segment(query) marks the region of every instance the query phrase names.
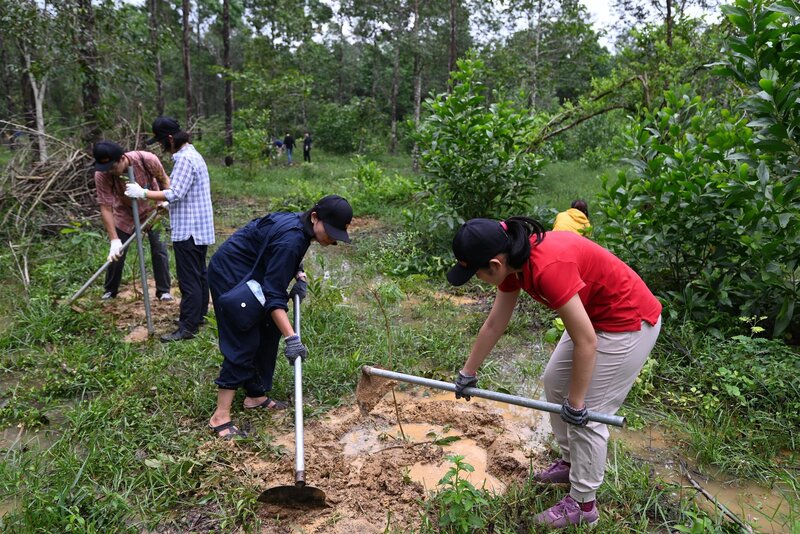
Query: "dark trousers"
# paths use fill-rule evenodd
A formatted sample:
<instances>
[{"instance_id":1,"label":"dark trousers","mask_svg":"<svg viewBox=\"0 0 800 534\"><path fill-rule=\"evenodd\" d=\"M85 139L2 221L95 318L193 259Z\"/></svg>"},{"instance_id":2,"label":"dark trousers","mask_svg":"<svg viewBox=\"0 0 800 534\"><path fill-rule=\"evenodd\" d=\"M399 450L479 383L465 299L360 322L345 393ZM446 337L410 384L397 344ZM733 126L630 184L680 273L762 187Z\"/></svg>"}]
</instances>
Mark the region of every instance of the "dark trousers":
<instances>
[{"instance_id":1,"label":"dark trousers","mask_svg":"<svg viewBox=\"0 0 800 534\"><path fill-rule=\"evenodd\" d=\"M241 329L237 320L225 313L217 303L221 294L230 289L231 285L215 272L212 261L209 271L209 282L213 300L218 330L219 346L224 358L216 384L221 389L237 389L241 386L249 397L257 397L264 396L272 390L273 380L281 334L278 328L265 312L264 319L251 328L245 330Z\"/></svg>"},{"instance_id":2,"label":"dark trousers","mask_svg":"<svg viewBox=\"0 0 800 534\"><path fill-rule=\"evenodd\" d=\"M159 298L162 294L170 292L171 282L169 270L169 260L166 246L160 239L160 234L158 230L152 229L146 232L150 245L153 273L156 289L156 297ZM106 271L104 290L114 295L118 293L124 269L125 258L129 249L133 248L136 244L132 243L125 250L117 261L111 263ZM119 239L124 243L131 235L117 228L116 231Z\"/></svg>"},{"instance_id":3,"label":"dark trousers","mask_svg":"<svg viewBox=\"0 0 800 534\"><path fill-rule=\"evenodd\" d=\"M179 326L183 329L196 334L203 317L208 313L209 297L209 290L206 258L208 245L195 245L193 236L186 240L172 242L175 257L176 271L181 296Z\"/></svg>"},{"instance_id":4,"label":"dark trousers","mask_svg":"<svg viewBox=\"0 0 800 534\"><path fill-rule=\"evenodd\" d=\"M309 162L310 164L311 160L310 151L311 151L310 147L304 147L303 153L304 161L305 162Z\"/></svg>"}]
</instances>

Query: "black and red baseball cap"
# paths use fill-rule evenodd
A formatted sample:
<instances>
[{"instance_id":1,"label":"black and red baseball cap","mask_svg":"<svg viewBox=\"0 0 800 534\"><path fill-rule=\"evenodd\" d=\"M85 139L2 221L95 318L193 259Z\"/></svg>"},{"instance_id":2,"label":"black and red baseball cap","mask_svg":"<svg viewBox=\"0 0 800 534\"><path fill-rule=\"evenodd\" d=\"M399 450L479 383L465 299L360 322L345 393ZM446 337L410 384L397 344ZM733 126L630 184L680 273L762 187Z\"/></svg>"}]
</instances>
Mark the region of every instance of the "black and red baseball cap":
<instances>
[{"instance_id":1,"label":"black and red baseball cap","mask_svg":"<svg viewBox=\"0 0 800 534\"><path fill-rule=\"evenodd\" d=\"M447 280L454 286L460 286L464 284L475 274L477 270L488 266L491 259L506 249L510 241L508 234L500 221L481 218L476 218L468 221L461 225L453 240L452 249L458 263L447 272Z\"/></svg>"},{"instance_id":2,"label":"black and red baseball cap","mask_svg":"<svg viewBox=\"0 0 800 534\"><path fill-rule=\"evenodd\" d=\"M96 171L104 172L109 170L113 165L120 161L124 154L124 149L118 144L108 141L100 141L93 146L93 157L95 158L94 167Z\"/></svg>"},{"instance_id":3,"label":"black and red baseball cap","mask_svg":"<svg viewBox=\"0 0 800 534\"><path fill-rule=\"evenodd\" d=\"M349 243L352 241L347 232L347 228L352 221L353 213L352 208L346 199L337 195L328 195L319 200L314 207L312 211L317 213L325 228L326 233L334 240Z\"/></svg>"},{"instance_id":4,"label":"black and red baseball cap","mask_svg":"<svg viewBox=\"0 0 800 534\"><path fill-rule=\"evenodd\" d=\"M157 142L161 142L170 135L174 135L181 131L179 123L173 118L169 117L159 116L152 124L152 129L154 136L146 141L146 145L151 145Z\"/></svg>"}]
</instances>

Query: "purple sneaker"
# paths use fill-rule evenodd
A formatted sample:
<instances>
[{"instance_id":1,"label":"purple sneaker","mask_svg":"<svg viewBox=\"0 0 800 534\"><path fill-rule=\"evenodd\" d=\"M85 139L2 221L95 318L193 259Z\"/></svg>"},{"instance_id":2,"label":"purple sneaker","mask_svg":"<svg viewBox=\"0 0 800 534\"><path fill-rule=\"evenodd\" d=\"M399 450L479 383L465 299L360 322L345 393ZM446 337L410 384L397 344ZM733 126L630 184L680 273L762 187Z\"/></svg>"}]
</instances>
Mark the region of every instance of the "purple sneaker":
<instances>
[{"instance_id":1,"label":"purple sneaker","mask_svg":"<svg viewBox=\"0 0 800 534\"><path fill-rule=\"evenodd\" d=\"M595 503L591 511L585 512L581 510L579 505L569 494L559 502L550 508L541 513L536 515L533 520L535 524L546 526L552 528L565 528L575 525L583 524L592 527L599 521L599 512Z\"/></svg>"},{"instance_id":2,"label":"purple sneaker","mask_svg":"<svg viewBox=\"0 0 800 534\"><path fill-rule=\"evenodd\" d=\"M544 470L536 473L533 476L534 481L547 484L569 484L570 465L562 459L559 459Z\"/></svg>"}]
</instances>

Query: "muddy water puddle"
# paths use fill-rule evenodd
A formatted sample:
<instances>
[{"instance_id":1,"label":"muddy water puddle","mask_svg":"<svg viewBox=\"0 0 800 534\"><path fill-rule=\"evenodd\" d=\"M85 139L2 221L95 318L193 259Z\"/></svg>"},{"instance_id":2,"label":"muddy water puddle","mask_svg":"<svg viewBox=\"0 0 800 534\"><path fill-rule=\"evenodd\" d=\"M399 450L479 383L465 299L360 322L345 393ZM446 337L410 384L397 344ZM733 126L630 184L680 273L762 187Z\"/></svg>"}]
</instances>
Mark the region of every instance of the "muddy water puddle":
<instances>
[{"instance_id":1,"label":"muddy water puddle","mask_svg":"<svg viewBox=\"0 0 800 534\"><path fill-rule=\"evenodd\" d=\"M706 474L700 475L688 465L692 478L715 499L743 520L750 524L756 532L771 533L795 532L787 517L791 516L791 505L787 495L783 494L779 488L767 488L752 482L734 479L729 476L705 469ZM681 495L695 495L694 499L697 505L713 516L718 516L721 512L712 502L697 491L682 472L679 459L681 456L676 442L678 438L672 436L670 432L659 427L638 431L612 429L612 438L621 441L634 457L644 460L652 466L655 475L665 481L680 486Z\"/></svg>"}]
</instances>

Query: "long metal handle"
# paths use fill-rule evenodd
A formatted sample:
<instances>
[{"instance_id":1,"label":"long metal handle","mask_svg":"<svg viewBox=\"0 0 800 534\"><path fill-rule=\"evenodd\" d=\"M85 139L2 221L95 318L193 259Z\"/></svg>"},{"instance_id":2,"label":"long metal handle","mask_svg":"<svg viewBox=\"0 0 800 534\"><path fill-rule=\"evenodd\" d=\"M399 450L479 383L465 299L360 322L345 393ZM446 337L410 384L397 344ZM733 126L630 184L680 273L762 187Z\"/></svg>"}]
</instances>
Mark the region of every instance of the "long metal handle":
<instances>
[{"instance_id":1,"label":"long metal handle","mask_svg":"<svg viewBox=\"0 0 800 534\"><path fill-rule=\"evenodd\" d=\"M518 396L469 387L464 389L463 394L506 403L553 413L560 413L562 407L558 404ZM455 385L451 383L410 375L394 372L369 366L363 366L362 371L366 374L414 384L452 392L455 392ZM625 427L625 418L620 416L588 411L589 420L619 427Z\"/></svg>"},{"instance_id":2,"label":"long metal handle","mask_svg":"<svg viewBox=\"0 0 800 534\"><path fill-rule=\"evenodd\" d=\"M296 486L305 486L304 459L303 407L302 378L302 359L297 357L294 361L294 377L295 395L294 399L295 409L295 434L296 450L295 473L295 482ZM295 295L293 304L294 312L294 326L295 334L300 335L300 299L299 295Z\"/></svg>"},{"instance_id":3,"label":"long metal handle","mask_svg":"<svg viewBox=\"0 0 800 534\"><path fill-rule=\"evenodd\" d=\"M151 314L149 296L149 290L147 282L147 277L145 264L142 237L142 231L139 219L138 204L136 199L132 199L132 207L138 254L142 287L148 334L151 335L154 333L154 329ZM128 169L129 183L136 183L133 166L129 164Z\"/></svg>"},{"instance_id":4,"label":"long metal handle","mask_svg":"<svg viewBox=\"0 0 800 534\"><path fill-rule=\"evenodd\" d=\"M67 306L71 304L86 291L87 288L111 265L112 261L106 261L87 281L84 285L71 296L66 302ZM145 221L142 226L142 228L147 228L159 215L159 211L154 211ZM121 246L120 253L124 252L136 237L135 232Z\"/></svg>"}]
</instances>

